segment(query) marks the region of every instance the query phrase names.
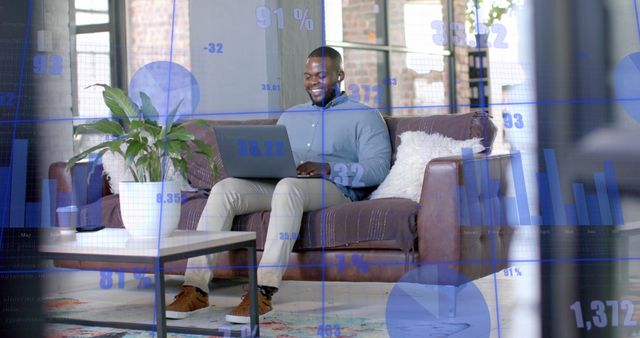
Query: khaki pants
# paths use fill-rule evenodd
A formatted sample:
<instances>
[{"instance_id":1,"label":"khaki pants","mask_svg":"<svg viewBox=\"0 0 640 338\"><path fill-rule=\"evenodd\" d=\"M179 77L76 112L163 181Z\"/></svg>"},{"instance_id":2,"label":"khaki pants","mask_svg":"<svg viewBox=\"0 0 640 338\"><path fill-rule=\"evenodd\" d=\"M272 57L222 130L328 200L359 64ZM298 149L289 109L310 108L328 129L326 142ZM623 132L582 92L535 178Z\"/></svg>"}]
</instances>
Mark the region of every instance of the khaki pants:
<instances>
[{"instance_id":1,"label":"khaki pants","mask_svg":"<svg viewBox=\"0 0 640 338\"><path fill-rule=\"evenodd\" d=\"M280 233L299 233L303 212L345 203L351 201L332 183L322 179L309 179L285 178L276 183L268 181L225 178L213 187L197 227L200 231L230 231L234 216L265 210L271 210L265 246L258 270L258 285L278 287L285 271L295 240L280 239ZM184 284L197 287L206 292L212 276L211 268L216 266L216 254L212 254L188 259ZM324 184L324 204L322 200L322 188Z\"/></svg>"}]
</instances>

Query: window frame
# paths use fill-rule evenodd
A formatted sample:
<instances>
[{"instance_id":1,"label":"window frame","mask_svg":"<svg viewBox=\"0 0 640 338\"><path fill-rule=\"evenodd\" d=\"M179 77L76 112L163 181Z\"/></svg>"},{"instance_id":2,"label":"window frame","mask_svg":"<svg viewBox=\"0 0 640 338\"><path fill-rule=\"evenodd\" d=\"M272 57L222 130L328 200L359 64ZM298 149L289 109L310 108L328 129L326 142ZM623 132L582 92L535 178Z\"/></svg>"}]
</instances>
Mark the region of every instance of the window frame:
<instances>
[{"instance_id":1,"label":"window frame","mask_svg":"<svg viewBox=\"0 0 640 338\"><path fill-rule=\"evenodd\" d=\"M126 36L126 1L108 0L108 8L109 22L107 23L76 26L76 12L75 0L69 0L70 28L70 58L72 91L72 117L79 117L78 104L78 66L77 61L76 38L77 34L83 34L108 32L110 39L110 57L111 85L127 90L127 59Z\"/></svg>"},{"instance_id":2,"label":"window frame","mask_svg":"<svg viewBox=\"0 0 640 338\"><path fill-rule=\"evenodd\" d=\"M389 0L382 0L385 13L384 20L385 44L375 44L325 40L325 45L332 47L336 47L346 49L354 49L385 52L386 76L392 78L390 57L391 53L396 52L412 53L434 55L440 55L446 58L446 63L448 67L449 110L449 114L457 114L456 70L455 49L454 37L452 29L446 29L448 45L441 52L427 51L422 49L410 48L392 45L389 37L390 17L389 18L390 7ZM454 22L454 0L444 0L447 10L444 20L448 23ZM385 84L385 93L389 93L389 102L391 102L391 97L390 84ZM385 116L391 116L390 109L381 108L379 109Z\"/></svg>"}]
</instances>

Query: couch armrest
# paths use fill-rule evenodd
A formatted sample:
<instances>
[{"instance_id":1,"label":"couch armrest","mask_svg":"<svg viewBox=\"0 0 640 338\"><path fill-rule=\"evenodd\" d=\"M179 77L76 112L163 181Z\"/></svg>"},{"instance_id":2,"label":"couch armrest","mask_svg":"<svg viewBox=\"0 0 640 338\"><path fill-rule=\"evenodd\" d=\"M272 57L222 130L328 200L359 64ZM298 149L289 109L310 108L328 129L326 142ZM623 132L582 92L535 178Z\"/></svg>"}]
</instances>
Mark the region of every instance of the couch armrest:
<instances>
[{"instance_id":1,"label":"couch armrest","mask_svg":"<svg viewBox=\"0 0 640 338\"><path fill-rule=\"evenodd\" d=\"M101 164L95 166L93 173L90 172L92 163L88 162L80 162L74 165L70 170L66 170L66 162L55 162L49 166L48 178L56 181L56 189L55 208L75 204L80 207L94 202L107 195L111 195L107 176L103 174L103 168ZM91 179L87 180L87 175L91 173Z\"/></svg>"},{"instance_id":2,"label":"couch armrest","mask_svg":"<svg viewBox=\"0 0 640 338\"><path fill-rule=\"evenodd\" d=\"M495 272L491 263L492 258L506 260L512 229L507 226L500 225L499 221L487 222L483 220L481 224L463 225L460 219L460 204L458 188L465 184L465 166L471 167L471 163L476 166L476 179L479 183L482 177L478 173L485 160L487 161L490 177L500 181L501 191L506 191L507 173L510 155L476 155L472 161L467 161L458 156L434 159L427 166L425 170L420 203L421 207L417 217L418 247L421 262L454 262L447 267L462 273L469 281ZM488 264L468 263L458 264L457 262L477 261L488 260ZM482 203L479 189L478 190L473 202ZM457 285L456 281L440 281L440 284L453 284ZM498 234L492 241L490 236L491 232Z\"/></svg>"}]
</instances>

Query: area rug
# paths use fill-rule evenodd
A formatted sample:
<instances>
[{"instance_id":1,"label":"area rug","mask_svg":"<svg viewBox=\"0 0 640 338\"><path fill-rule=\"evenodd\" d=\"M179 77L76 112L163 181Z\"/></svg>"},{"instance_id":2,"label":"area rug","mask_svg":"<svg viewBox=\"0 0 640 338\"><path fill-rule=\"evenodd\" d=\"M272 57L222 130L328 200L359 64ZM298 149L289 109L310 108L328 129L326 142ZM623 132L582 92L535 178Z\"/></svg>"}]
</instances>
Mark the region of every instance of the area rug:
<instances>
[{"instance_id":1,"label":"area rug","mask_svg":"<svg viewBox=\"0 0 640 338\"><path fill-rule=\"evenodd\" d=\"M323 322L334 330L324 337L389 337L386 320L387 303L395 283L367 283L283 281L274 299L274 310L260 321L261 337L320 337L318 328ZM75 271L69 273L52 274L47 289L44 305L49 316L77 319L143 323L152 324L154 308L154 290L152 284L141 288L138 280L133 275L125 274L125 284L115 284L109 289L101 288L99 272ZM215 280L211 285L210 304L209 309L182 320L167 322L171 326L214 328L230 328L234 331L243 330L241 325L230 326L224 319L225 315L239 303L245 281ZM453 318L437 318L432 321L422 320L415 324L421 328L421 337L478 338L477 328L473 323L478 321L473 314L465 315L465 305L459 304L460 316ZM62 324L47 324L45 338L88 337L125 337L129 338L154 337L154 331L128 330L103 327ZM500 303L505 313L511 312L514 302L507 291L513 288L515 282L523 282L499 275ZM494 280L491 275L475 281L486 299L491 313L495 314ZM168 305L179 291L183 278L176 276L167 276L165 280L166 294L165 300ZM503 335L510 325L509 316L501 316ZM169 333L169 337L191 338L205 337L201 335L177 334ZM493 317L491 337L498 337Z\"/></svg>"},{"instance_id":2,"label":"area rug","mask_svg":"<svg viewBox=\"0 0 640 338\"><path fill-rule=\"evenodd\" d=\"M307 315L302 316L298 313L279 311L261 321L260 328L262 337L275 337L279 338L300 337L318 337L318 324L321 319L319 316ZM101 313L97 316L103 320L116 319L126 313L128 318L145 317L135 313L143 310L139 307L119 306L111 309L119 316L105 316L99 307L107 305L98 303L91 304L77 299L67 298L55 298L47 301L46 306L50 315L55 316L81 318L89 318L93 317L92 313ZM95 337L107 338L120 337L124 338L153 337L153 332L134 330L126 330L109 328L59 324L49 324L47 328L46 338ZM339 335L331 335L335 337L388 337L384 322L365 317L325 316L325 323L340 323ZM425 337L447 337L467 329L470 325L463 323L423 323ZM168 334L172 337L188 338L203 337L199 335L179 334ZM232 325L231 330L242 330L240 325ZM217 323L222 327L229 327L228 323ZM199 326L211 324L205 320ZM175 321L169 321L169 325L175 325ZM217 311L210 311L215 315ZM210 327L216 327L215 323Z\"/></svg>"},{"instance_id":3,"label":"area rug","mask_svg":"<svg viewBox=\"0 0 640 338\"><path fill-rule=\"evenodd\" d=\"M339 325L339 331L334 331L325 337L389 337L385 324L384 310L389 289L394 284L386 283L363 283L358 285L358 293L354 292L352 284L344 283L327 284L326 288L324 309L321 305L318 285L304 282L286 282L286 287L278 299L274 301L275 310L260 322L261 337L287 338L292 337L320 337L318 328L321 324L324 311L324 323L335 329ZM60 293L48 297L45 302L45 307L49 316L80 319L98 319L108 321L123 321L151 323L153 310L153 291L128 288L117 290L99 290L91 289ZM213 328L229 328L240 331L243 327L239 325L231 325L223 320L225 315L239 300L237 295L241 292L240 286L232 286L219 289L211 296L211 301L214 305L209 310L180 321L168 321L168 325L179 326L191 326ZM129 338L154 337L153 331L128 330L100 327L60 324L48 324L45 337L50 338L85 337L125 337ZM420 324L424 327L424 337L448 337L463 332L469 328L469 323L445 321ZM170 337L190 338L203 337L199 335L179 334L169 334ZM168 298L177 290L177 286L170 283L167 292Z\"/></svg>"}]
</instances>

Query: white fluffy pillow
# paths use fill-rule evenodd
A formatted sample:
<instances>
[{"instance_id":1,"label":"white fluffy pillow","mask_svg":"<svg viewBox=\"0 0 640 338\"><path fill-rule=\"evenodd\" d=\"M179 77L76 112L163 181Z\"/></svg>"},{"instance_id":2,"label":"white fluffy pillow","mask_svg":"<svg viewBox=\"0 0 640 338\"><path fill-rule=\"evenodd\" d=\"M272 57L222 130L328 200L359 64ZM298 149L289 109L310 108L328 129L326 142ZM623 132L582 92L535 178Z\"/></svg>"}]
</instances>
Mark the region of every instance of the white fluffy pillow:
<instances>
[{"instance_id":1,"label":"white fluffy pillow","mask_svg":"<svg viewBox=\"0 0 640 338\"><path fill-rule=\"evenodd\" d=\"M375 199L393 197L407 198L419 203L426 165L435 158L459 155L462 153L462 148L471 148L474 153L481 152L484 148L481 143L481 139L475 138L461 141L457 140L437 134L429 134L419 131L408 131L400 135L401 142L397 150L396 160L388 175L380 185L371 195L370 199Z\"/></svg>"},{"instance_id":2,"label":"white fluffy pillow","mask_svg":"<svg viewBox=\"0 0 640 338\"><path fill-rule=\"evenodd\" d=\"M124 181L134 181L133 176L129 170L124 167L124 159L120 155L107 152L102 156L103 170L104 174L110 177L109 184L113 194L119 194L119 182ZM173 164L169 160L167 164L168 168L168 173L166 180L170 180L177 181L181 187L181 191L192 191L197 189L192 188L186 180L177 172L173 168Z\"/></svg>"}]
</instances>

